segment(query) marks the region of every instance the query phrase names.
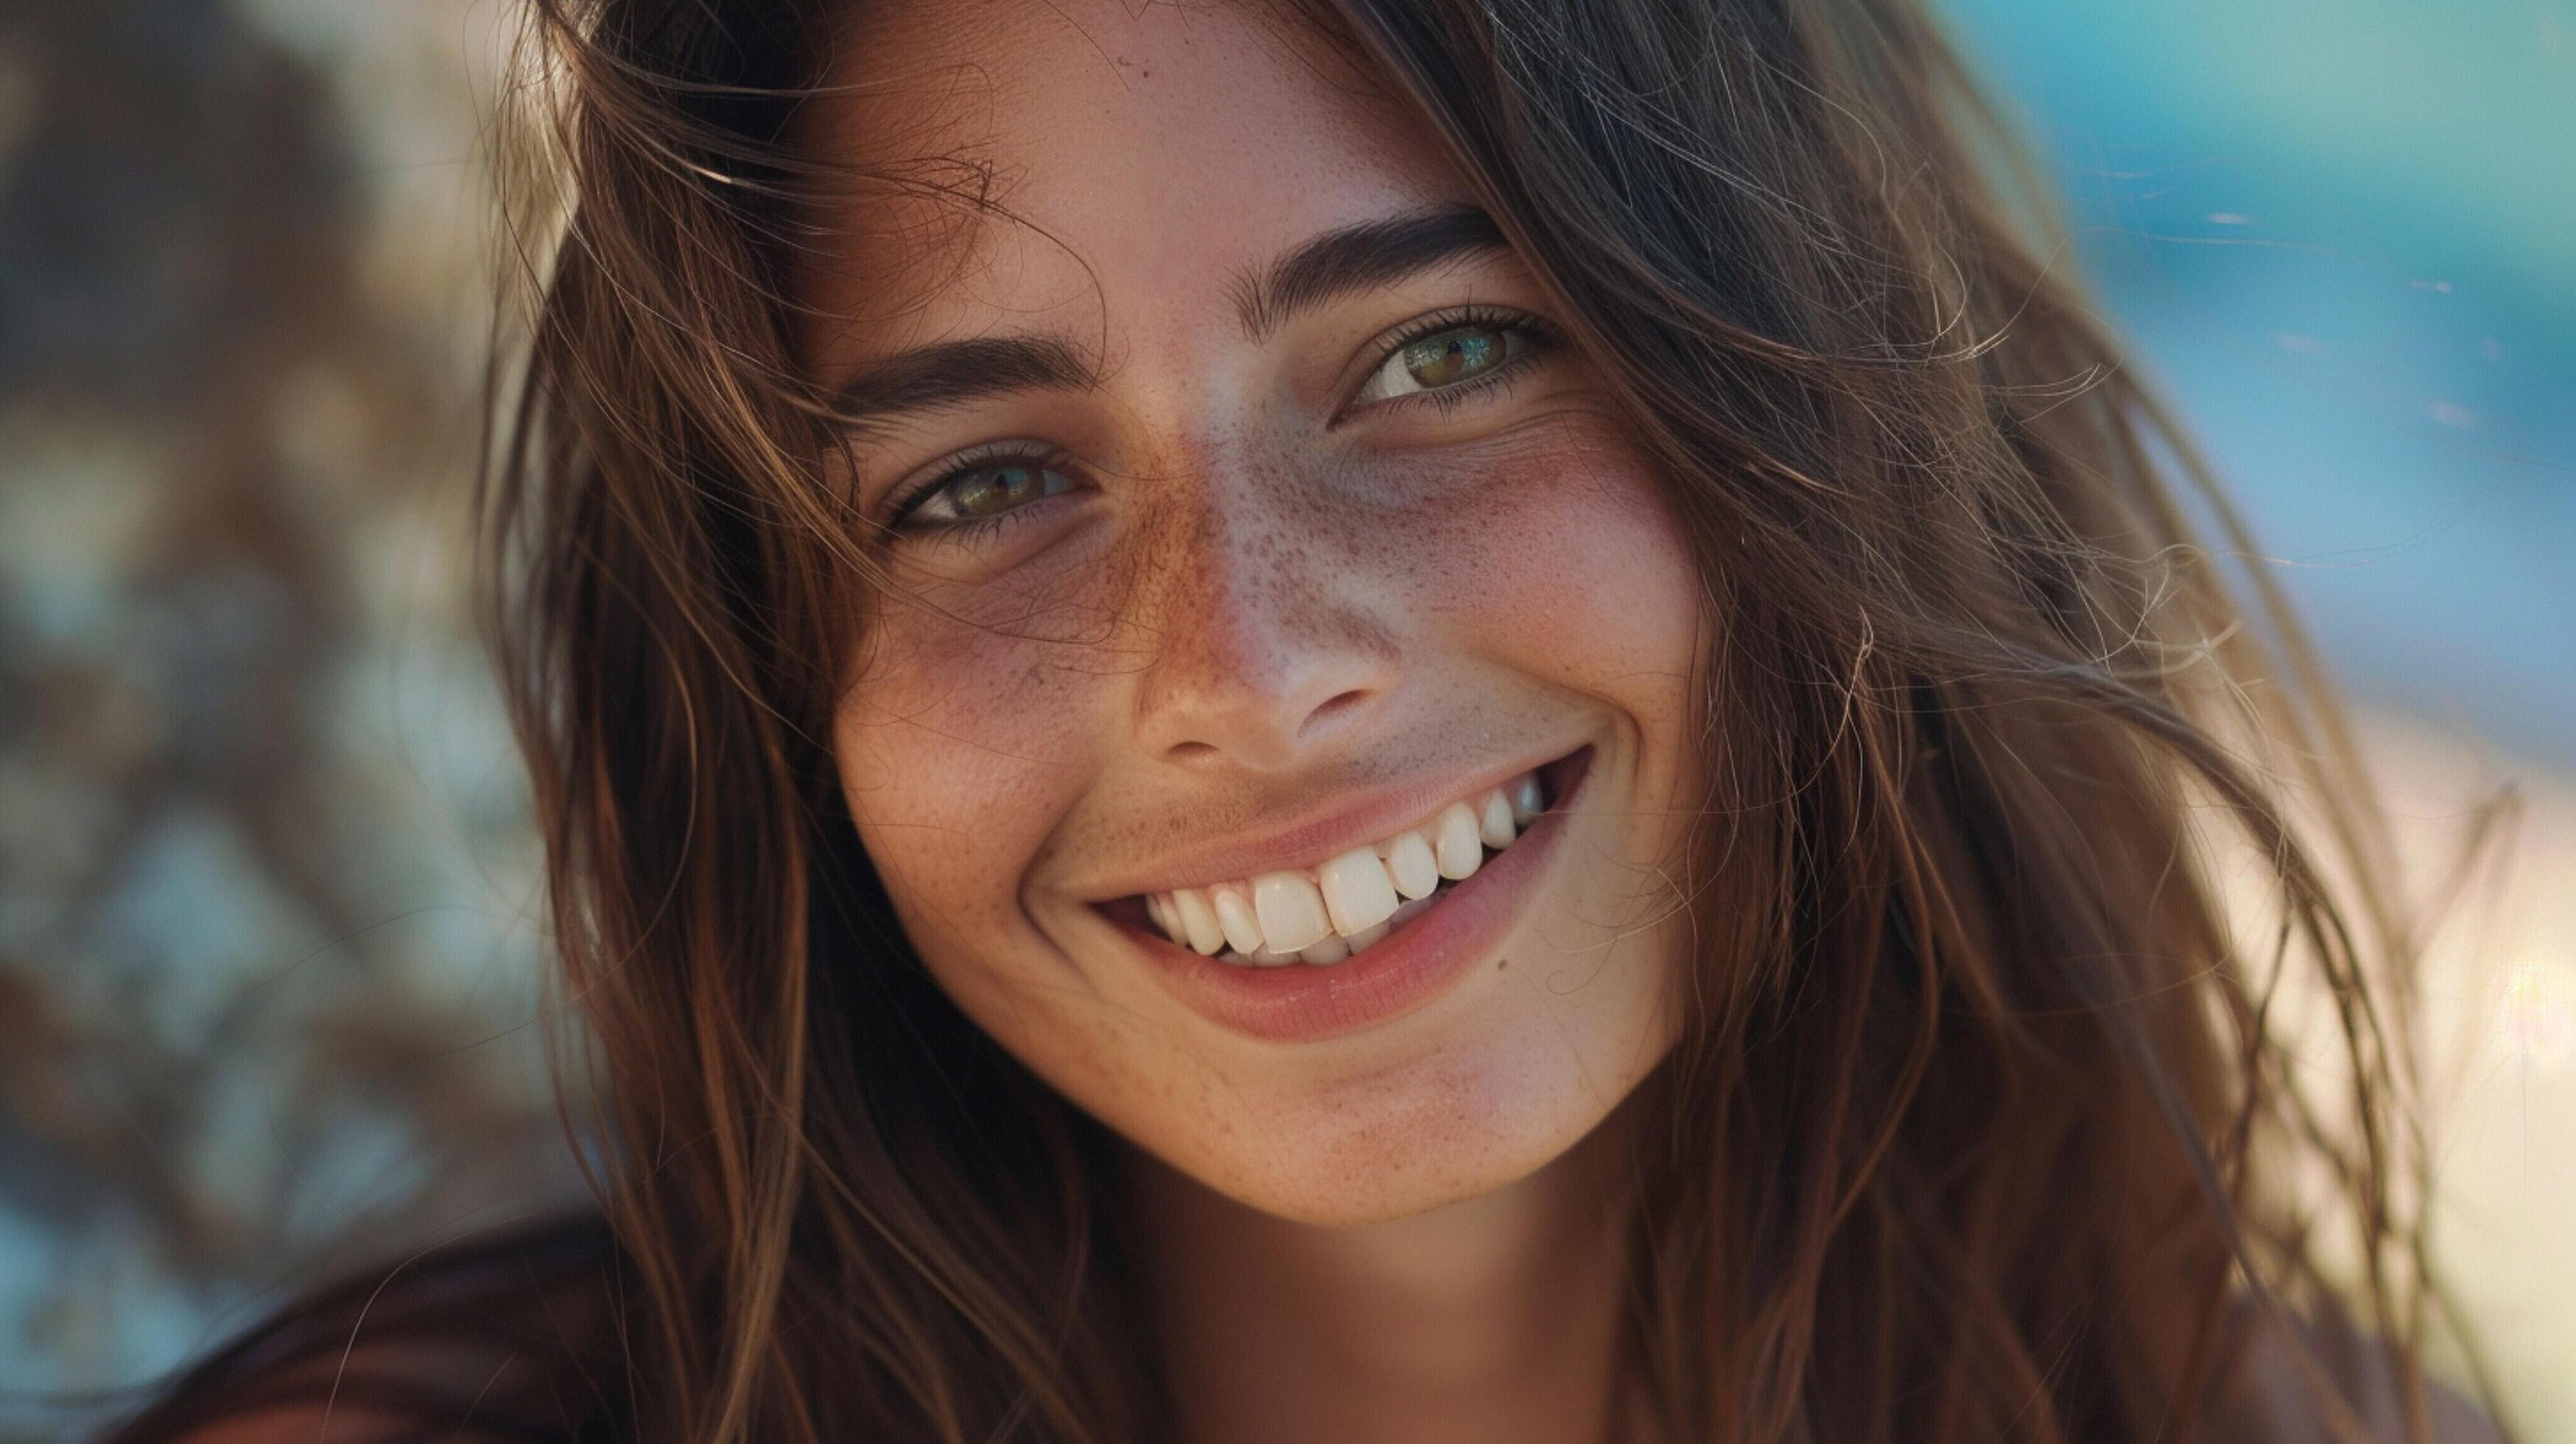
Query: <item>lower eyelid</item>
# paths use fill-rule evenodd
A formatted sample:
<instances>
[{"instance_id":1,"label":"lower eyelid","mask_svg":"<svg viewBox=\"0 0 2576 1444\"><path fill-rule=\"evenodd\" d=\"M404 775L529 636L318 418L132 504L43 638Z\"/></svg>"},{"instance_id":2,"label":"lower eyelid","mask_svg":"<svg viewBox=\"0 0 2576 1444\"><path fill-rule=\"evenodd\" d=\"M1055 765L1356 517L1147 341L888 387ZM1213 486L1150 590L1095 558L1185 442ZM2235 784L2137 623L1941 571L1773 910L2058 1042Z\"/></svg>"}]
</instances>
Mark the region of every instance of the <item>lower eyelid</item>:
<instances>
[{"instance_id":1,"label":"lower eyelid","mask_svg":"<svg viewBox=\"0 0 2576 1444\"><path fill-rule=\"evenodd\" d=\"M1042 503L1033 503L1028 507L1019 508L989 517L961 521L920 523L900 532L900 538L936 546L961 545L988 538L1006 529Z\"/></svg>"}]
</instances>

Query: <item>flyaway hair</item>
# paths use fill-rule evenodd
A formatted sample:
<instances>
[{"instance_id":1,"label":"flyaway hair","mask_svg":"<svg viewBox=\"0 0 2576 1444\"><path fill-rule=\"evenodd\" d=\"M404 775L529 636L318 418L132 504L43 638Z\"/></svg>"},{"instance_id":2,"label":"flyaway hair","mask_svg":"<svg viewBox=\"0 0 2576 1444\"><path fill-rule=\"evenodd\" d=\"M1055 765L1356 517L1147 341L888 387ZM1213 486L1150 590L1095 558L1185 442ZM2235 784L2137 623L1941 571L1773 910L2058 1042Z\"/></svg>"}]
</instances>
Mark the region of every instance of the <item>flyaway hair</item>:
<instances>
[{"instance_id":1,"label":"flyaway hair","mask_svg":"<svg viewBox=\"0 0 2576 1444\"><path fill-rule=\"evenodd\" d=\"M1709 779L1688 852L1669 861L1694 923L1680 1046L1613 1120L1631 1196L1623 1367L1649 1437L1819 1444L2248 1439L2249 1359L2280 1361L2330 1438L2435 1437L2421 1353L2447 1322L2427 1260L2411 1042L2413 944L2365 783L2325 682L2204 465L2087 306L2042 188L1917 0L1339 0L1280 12L1419 113L1615 395L1686 525L1705 603L1696 728ZM965 162L859 175L798 147L797 105L829 76L866 73L838 4L700 0L534 0L519 89L519 256L536 304L495 406L507 428L482 495L493 633L536 783L573 1065L599 1102L600 1191L618 1258L616 1415L639 1437L699 1441L1137 1441L1168 1437L1156 1338L1118 1198L1117 1141L1037 1082L958 1013L911 953L846 814L827 741L841 674L880 578L871 536L827 484L844 417L795 352L798 258L833 248L814 198L873 189L988 212L992 179ZM2322 999L2337 1067L2291 1066L2290 998Z\"/></svg>"}]
</instances>

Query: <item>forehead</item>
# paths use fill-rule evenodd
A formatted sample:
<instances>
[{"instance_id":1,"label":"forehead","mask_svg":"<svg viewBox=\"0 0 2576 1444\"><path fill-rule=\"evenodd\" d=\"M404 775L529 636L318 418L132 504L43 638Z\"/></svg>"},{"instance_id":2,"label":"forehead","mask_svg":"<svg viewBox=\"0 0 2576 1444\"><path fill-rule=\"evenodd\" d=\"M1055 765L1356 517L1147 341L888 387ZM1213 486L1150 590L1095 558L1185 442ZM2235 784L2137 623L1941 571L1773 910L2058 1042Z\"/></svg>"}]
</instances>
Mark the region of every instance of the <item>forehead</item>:
<instances>
[{"instance_id":1,"label":"forehead","mask_svg":"<svg viewBox=\"0 0 2576 1444\"><path fill-rule=\"evenodd\" d=\"M1263 261L1318 231L1469 196L1417 117L1372 73L1271 0L918 0L854 8L835 46L834 70L799 119L802 148L840 177L800 270L801 295L824 330L810 339L827 350L863 352L994 327L997 311L1019 324L1109 325L1159 312L1200 314Z\"/></svg>"}]
</instances>

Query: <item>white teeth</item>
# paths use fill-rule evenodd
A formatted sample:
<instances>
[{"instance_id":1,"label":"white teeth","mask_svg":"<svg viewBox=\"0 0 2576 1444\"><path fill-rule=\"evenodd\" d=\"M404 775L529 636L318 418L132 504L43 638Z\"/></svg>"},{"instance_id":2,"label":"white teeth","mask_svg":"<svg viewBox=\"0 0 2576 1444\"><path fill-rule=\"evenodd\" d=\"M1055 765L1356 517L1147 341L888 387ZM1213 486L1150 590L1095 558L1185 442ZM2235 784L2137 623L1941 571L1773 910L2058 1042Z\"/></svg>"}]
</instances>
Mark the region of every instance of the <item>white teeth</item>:
<instances>
[{"instance_id":1,"label":"white teeth","mask_svg":"<svg viewBox=\"0 0 2576 1444\"><path fill-rule=\"evenodd\" d=\"M1347 938L1379 923L1392 913L1399 901L1385 866L1372 846L1356 847L1326 862L1317 872L1321 891L1334 931Z\"/></svg>"},{"instance_id":2,"label":"white teeth","mask_svg":"<svg viewBox=\"0 0 2576 1444\"><path fill-rule=\"evenodd\" d=\"M1442 878L1462 880L1473 875L1482 864L1482 844L1478 816L1464 803L1452 803L1439 814L1434 823L1434 846L1437 869Z\"/></svg>"},{"instance_id":3,"label":"white teeth","mask_svg":"<svg viewBox=\"0 0 2576 1444\"><path fill-rule=\"evenodd\" d=\"M1254 905L1267 948L1275 952L1302 951L1333 932L1321 892L1303 873L1281 871L1265 874L1253 880Z\"/></svg>"},{"instance_id":4,"label":"white teeth","mask_svg":"<svg viewBox=\"0 0 2576 1444\"><path fill-rule=\"evenodd\" d=\"M1190 946L1204 955L1214 955L1225 946L1227 940L1204 890L1190 888L1177 890L1174 899Z\"/></svg>"},{"instance_id":5,"label":"white teeth","mask_svg":"<svg viewBox=\"0 0 2576 1444\"><path fill-rule=\"evenodd\" d=\"M1504 850L1545 811L1543 786L1536 773L1528 773L1469 800L1450 803L1428 823L1371 846L1355 847L1311 870L1279 870L1245 881L1145 895L1145 907L1155 926L1173 941L1236 966L1273 967L1299 962L1328 967L1373 946L1432 903L1444 880L1461 881L1479 872L1487 852Z\"/></svg>"},{"instance_id":6,"label":"white teeth","mask_svg":"<svg viewBox=\"0 0 2576 1444\"><path fill-rule=\"evenodd\" d=\"M1262 950L1264 938L1254 907L1242 890L1233 884L1211 889L1213 906L1227 943L1237 952L1251 954Z\"/></svg>"},{"instance_id":7,"label":"white teeth","mask_svg":"<svg viewBox=\"0 0 2576 1444\"><path fill-rule=\"evenodd\" d=\"M1396 891L1408 900L1425 897L1436 889L1440 876L1432 847L1419 831L1409 831L1399 835L1386 849L1385 864Z\"/></svg>"}]
</instances>

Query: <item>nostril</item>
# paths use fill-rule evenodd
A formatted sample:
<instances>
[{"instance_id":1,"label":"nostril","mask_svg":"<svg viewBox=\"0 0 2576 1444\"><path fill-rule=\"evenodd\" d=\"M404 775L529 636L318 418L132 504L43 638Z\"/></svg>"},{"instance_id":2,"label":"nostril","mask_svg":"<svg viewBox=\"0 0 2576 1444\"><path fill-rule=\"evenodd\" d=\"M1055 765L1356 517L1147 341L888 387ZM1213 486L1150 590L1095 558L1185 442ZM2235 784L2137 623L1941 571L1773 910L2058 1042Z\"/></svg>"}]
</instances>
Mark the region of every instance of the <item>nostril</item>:
<instances>
[{"instance_id":1,"label":"nostril","mask_svg":"<svg viewBox=\"0 0 2576 1444\"><path fill-rule=\"evenodd\" d=\"M1375 679L1345 674L1339 677L1239 676L1146 699L1138 717L1158 757L1165 763L1197 768L1224 760L1263 771L1293 766L1307 748L1348 732L1388 690Z\"/></svg>"},{"instance_id":2,"label":"nostril","mask_svg":"<svg viewBox=\"0 0 2576 1444\"><path fill-rule=\"evenodd\" d=\"M1340 719L1343 715L1365 703L1370 694L1365 689L1353 689L1339 693L1316 706L1308 715L1300 728L1301 734L1312 732L1317 727Z\"/></svg>"}]
</instances>

